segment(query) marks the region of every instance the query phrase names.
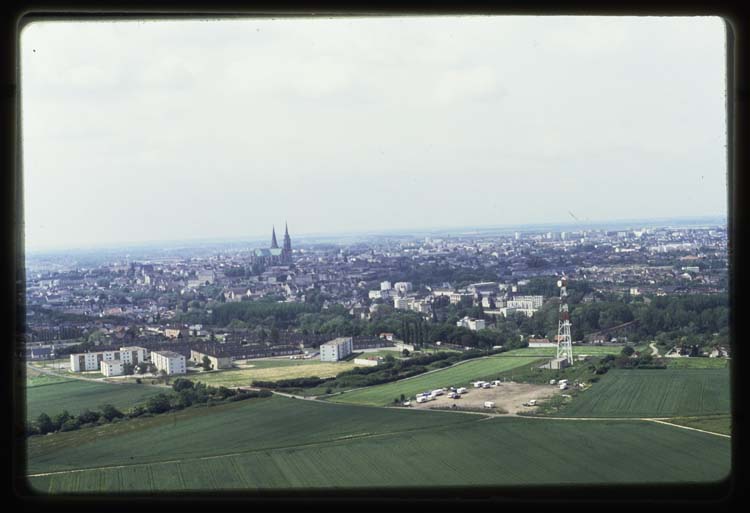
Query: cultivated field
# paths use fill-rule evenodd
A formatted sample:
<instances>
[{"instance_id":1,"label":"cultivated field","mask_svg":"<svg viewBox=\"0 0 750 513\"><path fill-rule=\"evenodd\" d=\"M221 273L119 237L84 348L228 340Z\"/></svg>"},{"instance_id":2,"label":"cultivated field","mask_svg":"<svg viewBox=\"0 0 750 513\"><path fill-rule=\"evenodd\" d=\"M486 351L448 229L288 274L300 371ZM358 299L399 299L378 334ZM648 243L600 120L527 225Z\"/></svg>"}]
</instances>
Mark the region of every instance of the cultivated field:
<instances>
[{"instance_id":1,"label":"cultivated field","mask_svg":"<svg viewBox=\"0 0 750 513\"><path fill-rule=\"evenodd\" d=\"M329 401L378 406L391 405L394 399L403 394L408 398L414 398L416 394L438 388L454 386L467 386L471 381L496 379L497 375L502 372L526 365L539 359L535 357L528 357L504 358L493 356L464 361L450 367L399 381L355 390L331 397Z\"/></svg>"},{"instance_id":2,"label":"cultivated field","mask_svg":"<svg viewBox=\"0 0 750 513\"><path fill-rule=\"evenodd\" d=\"M602 377L600 381L581 393L569 404L561 409L557 415L571 417L660 417L691 416L717 414L728 414L730 410L729 383L729 373L727 369L687 369L683 370L667 369L645 369L641 370L611 370Z\"/></svg>"},{"instance_id":3,"label":"cultivated field","mask_svg":"<svg viewBox=\"0 0 750 513\"><path fill-rule=\"evenodd\" d=\"M67 409L70 414L76 415L85 409L97 409L104 404L111 404L116 407L123 409L145 401L149 397L163 391L161 388L145 385L100 383L41 374L36 374L32 371L27 373L26 400L26 420L35 420L42 412L53 416Z\"/></svg>"},{"instance_id":4,"label":"cultivated field","mask_svg":"<svg viewBox=\"0 0 750 513\"><path fill-rule=\"evenodd\" d=\"M275 397L194 410L45 437L32 437L29 446L30 486L41 492L85 492L282 489L291 488L452 486L581 483L647 483L714 481L727 477L730 467L730 444L727 438L643 421L580 421L537 418L493 418L469 414L360 407Z\"/></svg>"},{"instance_id":5,"label":"cultivated field","mask_svg":"<svg viewBox=\"0 0 750 513\"><path fill-rule=\"evenodd\" d=\"M244 364L239 368L190 375L191 380L198 381L215 386L249 386L253 380L269 381L316 376L322 378L335 376L339 373L356 367L353 362L322 362L318 360L259 360L252 363Z\"/></svg>"}]
</instances>

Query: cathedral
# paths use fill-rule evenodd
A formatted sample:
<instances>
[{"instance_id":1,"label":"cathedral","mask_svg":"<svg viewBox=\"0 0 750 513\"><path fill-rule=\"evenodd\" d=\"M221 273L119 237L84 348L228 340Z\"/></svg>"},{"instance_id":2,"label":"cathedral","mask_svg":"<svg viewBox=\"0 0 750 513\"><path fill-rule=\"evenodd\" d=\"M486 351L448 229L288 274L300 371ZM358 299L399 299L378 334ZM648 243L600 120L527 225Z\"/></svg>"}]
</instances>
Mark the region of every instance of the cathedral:
<instances>
[{"instance_id":1,"label":"cathedral","mask_svg":"<svg viewBox=\"0 0 750 513\"><path fill-rule=\"evenodd\" d=\"M255 258L262 261L267 264L288 265L292 263L292 255L291 240L288 231L288 226L285 226L285 232L283 242L281 249L278 245L274 226L272 229L272 236L271 247L267 249L255 249Z\"/></svg>"}]
</instances>

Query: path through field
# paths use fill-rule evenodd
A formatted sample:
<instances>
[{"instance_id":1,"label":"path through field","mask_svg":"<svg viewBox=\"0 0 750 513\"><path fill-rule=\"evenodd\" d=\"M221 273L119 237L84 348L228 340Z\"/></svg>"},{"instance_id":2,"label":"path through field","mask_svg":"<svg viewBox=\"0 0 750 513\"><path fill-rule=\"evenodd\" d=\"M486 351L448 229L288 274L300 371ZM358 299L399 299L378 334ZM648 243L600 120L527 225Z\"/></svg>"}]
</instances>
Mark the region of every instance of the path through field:
<instances>
[{"instance_id":1,"label":"path through field","mask_svg":"<svg viewBox=\"0 0 750 513\"><path fill-rule=\"evenodd\" d=\"M654 342L653 342L649 344L649 346L652 350L652 356L656 358L660 357L659 351Z\"/></svg>"}]
</instances>

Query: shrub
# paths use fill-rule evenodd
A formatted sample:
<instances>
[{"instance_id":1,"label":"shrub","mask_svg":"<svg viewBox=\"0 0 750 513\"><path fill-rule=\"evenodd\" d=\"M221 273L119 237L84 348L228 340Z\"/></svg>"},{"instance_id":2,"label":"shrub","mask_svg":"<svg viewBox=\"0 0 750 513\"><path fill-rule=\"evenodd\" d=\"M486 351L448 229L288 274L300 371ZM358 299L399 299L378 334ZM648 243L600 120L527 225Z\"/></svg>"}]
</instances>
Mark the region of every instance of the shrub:
<instances>
[{"instance_id":1,"label":"shrub","mask_svg":"<svg viewBox=\"0 0 750 513\"><path fill-rule=\"evenodd\" d=\"M63 423L64 424L60 427L60 431L74 431L81 428L81 423L75 418L71 417Z\"/></svg>"},{"instance_id":2,"label":"shrub","mask_svg":"<svg viewBox=\"0 0 750 513\"><path fill-rule=\"evenodd\" d=\"M100 412L91 411L87 409L78 415L78 419L81 425L88 424L92 424L98 421L101 416Z\"/></svg>"},{"instance_id":3,"label":"shrub","mask_svg":"<svg viewBox=\"0 0 750 513\"><path fill-rule=\"evenodd\" d=\"M112 405L110 404L106 404L102 406L102 415L106 420L111 421L117 418L125 417L123 413Z\"/></svg>"}]
</instances>

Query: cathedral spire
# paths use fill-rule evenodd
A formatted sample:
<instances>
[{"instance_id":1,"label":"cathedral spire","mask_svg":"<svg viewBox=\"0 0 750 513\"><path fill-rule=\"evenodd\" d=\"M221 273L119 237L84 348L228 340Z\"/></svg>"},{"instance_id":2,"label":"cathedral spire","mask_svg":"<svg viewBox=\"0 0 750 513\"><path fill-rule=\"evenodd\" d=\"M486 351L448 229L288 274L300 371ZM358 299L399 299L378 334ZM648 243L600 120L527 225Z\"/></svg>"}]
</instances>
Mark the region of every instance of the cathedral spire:
<instances>
[{"instance_id":1,"label":"cathedral spire","mask_svg":"<svg viewBox=\"0 0 750 513\"><path fill-rule=\"evenodd\" d=\"M272 239L271 248L278 248L278 245L275 232L275 225L272 229Z\"/></svg>"}]
</instances>

